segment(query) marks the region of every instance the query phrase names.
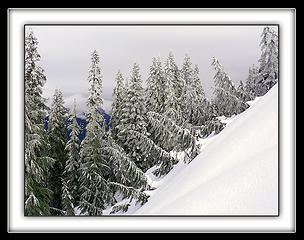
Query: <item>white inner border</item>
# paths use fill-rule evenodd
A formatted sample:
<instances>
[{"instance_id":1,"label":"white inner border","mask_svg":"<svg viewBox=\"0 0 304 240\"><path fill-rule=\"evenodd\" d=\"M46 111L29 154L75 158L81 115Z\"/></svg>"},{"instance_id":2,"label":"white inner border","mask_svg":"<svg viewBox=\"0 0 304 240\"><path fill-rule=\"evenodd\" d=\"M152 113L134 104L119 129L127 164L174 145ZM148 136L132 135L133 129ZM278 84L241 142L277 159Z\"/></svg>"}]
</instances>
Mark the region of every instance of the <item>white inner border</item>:
<instances>
[{"instance_id":1,"label":"white inner border","mask_svg":"<svg viewBox=\"0 0 304 240\"><path fill-rule=\"evenodd\" d=\"M295 83L295 9L165 9L47 9L8 9L8 110L8 132L8 183L8 204L7 213L8 219L7 232L13 232L295 232ZM24 24L110 24L108 23L123 24L146 23L213 24L279 24L280 42L280 77L279 81L280 97L280 186L280 217L275 217L96 217L77 217L73 218L61 217L24 217L23 182L24 173L23 154L23 70Z\"/></svg>"}]
</instances>

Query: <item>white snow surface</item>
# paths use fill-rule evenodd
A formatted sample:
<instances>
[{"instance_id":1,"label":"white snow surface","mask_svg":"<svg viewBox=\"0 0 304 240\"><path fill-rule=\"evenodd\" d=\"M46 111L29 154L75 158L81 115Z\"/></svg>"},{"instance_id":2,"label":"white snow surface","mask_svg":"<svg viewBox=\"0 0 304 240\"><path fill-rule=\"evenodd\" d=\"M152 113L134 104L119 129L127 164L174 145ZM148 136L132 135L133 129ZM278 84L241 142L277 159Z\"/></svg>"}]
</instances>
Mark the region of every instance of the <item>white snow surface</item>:
<instances>
[{"instance_id":1,"label":"white snow surface","mask_svg":"<svg viewBox=\"0 0 304 240\"><path fill-rule=\"evenodd\" d=\"M145 192L150 196L147 203L142 206L131 205L128 212L116 214L137 215L260 215L278 215L278 88L277 83L266 95L255 100L246 111L230 119L222 119L228 125L218 134L199 140L202 145L201 153L187 165L181 161L163 178L157 178L152 174L153 168L146 173L155 190Z\"/></svg>"}]
</instances>

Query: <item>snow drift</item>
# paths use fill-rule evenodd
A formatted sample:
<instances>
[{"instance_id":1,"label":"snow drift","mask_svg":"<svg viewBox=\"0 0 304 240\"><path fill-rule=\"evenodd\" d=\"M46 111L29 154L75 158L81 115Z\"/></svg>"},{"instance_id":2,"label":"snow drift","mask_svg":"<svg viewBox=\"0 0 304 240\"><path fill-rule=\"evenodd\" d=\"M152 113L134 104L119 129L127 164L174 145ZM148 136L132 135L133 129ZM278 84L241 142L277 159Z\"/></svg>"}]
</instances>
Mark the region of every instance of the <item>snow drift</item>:
<instances>
[{"instance_id":1,"label":"snow drift","mask_svg":"<svg viewBox=\"0 0 304 240\"><path fill-rule=\"evenodd\" d=\"M217 135L201 140L204 146L200 154L189 164L180 163L176 165L168 175L161 179L154 178L152 184L157 189L147 192L150 196L147 203L141 207L132 207L124 214L147 215L278 215L278 88L277 84L264 96L259 98L244 112L238 115L228 122L224 130Z\"/></svg>"}]
</instances>

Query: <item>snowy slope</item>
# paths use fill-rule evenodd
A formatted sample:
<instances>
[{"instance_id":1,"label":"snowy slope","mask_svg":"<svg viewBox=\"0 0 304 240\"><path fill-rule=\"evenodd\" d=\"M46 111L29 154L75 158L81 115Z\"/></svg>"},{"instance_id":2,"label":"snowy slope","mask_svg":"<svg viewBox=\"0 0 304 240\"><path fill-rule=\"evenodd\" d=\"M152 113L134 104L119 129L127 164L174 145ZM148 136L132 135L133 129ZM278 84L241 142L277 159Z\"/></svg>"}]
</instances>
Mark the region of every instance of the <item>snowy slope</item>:
<instances>
[{"instance_id":1,"label":"snowy slope","mask_svg":"<svg viewBox=\"0 0 304 240\"><path fill-rule=\"evenodd\" d=\"M133 206L124 214L147 215L269 215L278 215L278 86L276 85L264 96L258 99L244 112L228 121L226 128L219 134L202 140L203 148L200 154L189 164L179 163L168 175L161 179L152 178L156 190L147 192L150 196L149 200L144 206Z\"/></svg>"}]
</instances>

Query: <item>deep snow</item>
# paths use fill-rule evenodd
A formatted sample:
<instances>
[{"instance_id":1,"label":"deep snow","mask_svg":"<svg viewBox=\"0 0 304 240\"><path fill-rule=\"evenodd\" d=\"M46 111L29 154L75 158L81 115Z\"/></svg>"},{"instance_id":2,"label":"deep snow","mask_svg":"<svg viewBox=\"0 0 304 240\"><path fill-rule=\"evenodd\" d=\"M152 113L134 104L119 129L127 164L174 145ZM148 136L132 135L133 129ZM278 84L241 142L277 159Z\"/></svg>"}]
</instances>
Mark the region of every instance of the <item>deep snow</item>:
<instances>
[{"instance_id":1,"label":"deep snow","mask_svg":"<svg viewBox=\"0 0 304 240\"><path fill-rule=\"evenodd\" d=\"M153 168L146 173L156 190L147 191L150 197L147 203L142 206L131 205L128 212L116 214L153 215L278 215L278 88L276 84L265 96L261 97L250 103L250 107L244 112L230 119L223 119L227 124L224 130L217 135L212 135L205 139L200 140L202 146L201 153L187 165L181 161L164 177L159 179L152 175Z\"/></svg>"}]
</instances>

